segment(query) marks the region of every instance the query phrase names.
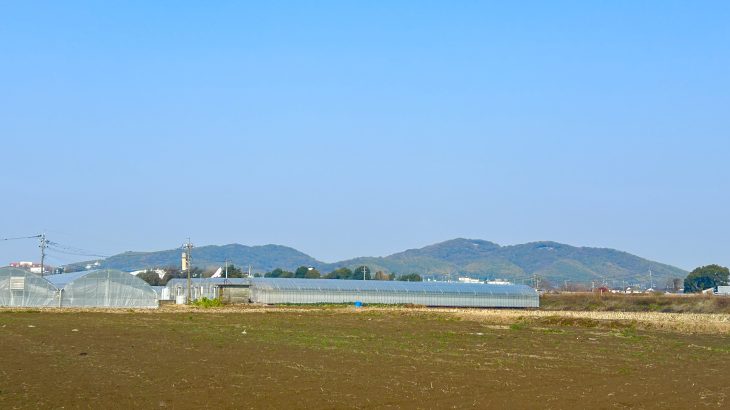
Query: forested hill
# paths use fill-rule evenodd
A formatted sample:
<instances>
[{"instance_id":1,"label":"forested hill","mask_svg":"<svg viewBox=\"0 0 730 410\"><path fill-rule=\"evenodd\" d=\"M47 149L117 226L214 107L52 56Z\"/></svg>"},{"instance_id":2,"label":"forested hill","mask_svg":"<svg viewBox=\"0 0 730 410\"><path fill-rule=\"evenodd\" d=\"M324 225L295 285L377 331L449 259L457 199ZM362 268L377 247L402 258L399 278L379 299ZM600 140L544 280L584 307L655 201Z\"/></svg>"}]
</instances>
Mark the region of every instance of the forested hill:
<instances>
[{"instance_id":1,"label":"forested hill","mask_svg":"<svg viewBox=\"0 0 730 410\"><path fill-rule=\"evenodd\" d=\"M374 271L414 272L424 275L448 274L452 276L463 275L486 279L491 278L502 278L519 282L537 275L557 285L570 281L586 284L616 281L619 286L624 281L628 283L648 283L650 269L656 286L663 287L666 281L672 278L684 278L688 272L676 267L652 261L618 250L603 248L577 247L553 242L537 242L508 246L502 246L488 241L465 239L455 239L421 248L409 250L384 257L370 257L358 258L329 265L326 268L367 265Z\"/></svg>"},{"instance_id":2,"label":"forested hill","mask_svg":"<svg viewBox=\"0 0 730 410\"><path fill-rule=\"evenodd\" d=\"M278 268L288 268L302 266L321 266L325 264L305 254L289 247L277 245L249 246L237 244L230 244L221 246L203 246L194 248L192 253L193 265L204 268L222 266L226 261L237 266L246 268L250 265L259 272L272 270ZM154 267L167 267L171 266L180 267L182 249L173 249L164 251L150 252L127 252L109 257L101 262L102 267L130 271Z\"/></svg>"},{"instance_id":3,"label":"forested hill","mask_svg":"<svg viewBox=\"0 0 730 410\"><path fill-rule=\"evenodd\" d=\"M333 263L322 262L293 248L278 245L248 246L236 244L220 246L205 246L193 249L193 264L200 267L221 266L226 260L245 269L251 265L256 272L265 272L278 268L293 270L300 266L312 266L324 273L340 267L354 268L366 264L374 272L379 270L401 274L416 273L427 276L462 275L480 278L501 278L519 282L537 275L555 285L562 285L567 281L586 283L607 281L648 283L648 271L652 271L655 284L661 288L671 278L684 278L688 272L675 267L647 260L631 254L613 249L578 247L552 242L536 242L518 245L502 246L485 240L455 239L417 249L408 250L385 257L364 257ZM128 252L110 257L102 262L102 266L129 271L154 267L179 266L181 250L174 249L157 252Z\"/></svg>"}]
</instances>

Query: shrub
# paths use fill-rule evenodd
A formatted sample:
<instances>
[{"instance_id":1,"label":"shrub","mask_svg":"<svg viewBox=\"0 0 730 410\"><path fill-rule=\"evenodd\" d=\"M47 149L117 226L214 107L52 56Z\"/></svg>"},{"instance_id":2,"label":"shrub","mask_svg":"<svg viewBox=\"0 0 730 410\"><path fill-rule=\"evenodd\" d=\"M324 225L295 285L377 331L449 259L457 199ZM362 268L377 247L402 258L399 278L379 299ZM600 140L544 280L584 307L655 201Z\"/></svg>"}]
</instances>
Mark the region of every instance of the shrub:
<instances>
[{"instance_id":1,"label":"shrub","mask_svg":"<svg viewBox=\"0 0 730 410\"><path fill-rule=\"evenodd\" d=\"M218 298L210 299L206 297L202 297L204 298L196 300L193 303L194 306L205 308L221 307L223 305L222 301Z\"/></svg>"}]
</instances>

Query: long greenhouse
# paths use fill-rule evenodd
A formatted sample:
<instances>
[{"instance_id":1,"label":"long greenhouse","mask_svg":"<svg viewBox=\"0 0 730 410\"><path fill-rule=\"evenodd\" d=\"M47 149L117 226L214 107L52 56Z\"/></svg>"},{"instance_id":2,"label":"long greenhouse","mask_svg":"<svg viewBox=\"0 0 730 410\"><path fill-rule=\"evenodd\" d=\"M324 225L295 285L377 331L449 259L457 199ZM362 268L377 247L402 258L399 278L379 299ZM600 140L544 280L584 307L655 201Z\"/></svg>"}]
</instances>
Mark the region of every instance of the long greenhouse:
<instances>
[{"instance_id":1,"label":"long greenhouse","mask_svg":"<svg viewBox=\"0 0 730 410\"><path fill-rule=\"evenodd\" d=\"M351 303L360 302L367 304L413 304L438 307L478 307L501 308L539 308L539 294L532 288L525 285L468 283L380 281L317 279L252 278L251 282L250 297L253 303L275 304Z\"/></svg>"},{"instance_id":2,"label":"long greenhouse","mask_svg":"<svg viewBox=\"0 0 730 410\"><path fill-rule=\"evenodd\" d=\"M57 302L58 289L48 281L40 276L25 270L9 267L4 267L0 269L0 306L11 307L33 307L56 306Z\"/></svg>"},{"instance_id":3,"label":"long greenhouse","mask_svg":"<svg viewBox=\"0 0 730 410\"><path fill-rule=\"evenodd\" d=\"M157 294L152 287L143 280L125 272L109 269L76 272L47 276L48 281L60 289L60 307L97 307L154 308L158 307L158 299Z\"/></svg>"}]
</instances>

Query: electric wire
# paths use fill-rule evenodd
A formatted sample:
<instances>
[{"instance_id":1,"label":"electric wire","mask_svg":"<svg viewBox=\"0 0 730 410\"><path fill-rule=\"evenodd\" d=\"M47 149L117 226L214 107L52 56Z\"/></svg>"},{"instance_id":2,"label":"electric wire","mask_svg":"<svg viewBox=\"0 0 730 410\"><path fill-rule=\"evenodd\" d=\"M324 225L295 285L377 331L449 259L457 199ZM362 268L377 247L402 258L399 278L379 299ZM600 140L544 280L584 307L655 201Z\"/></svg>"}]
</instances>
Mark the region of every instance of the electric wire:
<instances>
[{"instance_id":1,"label":"electric wire","mask_svg":"<svg viewBox=\"0 0 730 410\"><path fill-rule=\"evenodd\" d=\"M33 236L14 237L4 238L0 238L0 240L5 241L15 240L26 239L30 239L39 238L43 235L35 235Z\"/></svg>"}]
</instances>

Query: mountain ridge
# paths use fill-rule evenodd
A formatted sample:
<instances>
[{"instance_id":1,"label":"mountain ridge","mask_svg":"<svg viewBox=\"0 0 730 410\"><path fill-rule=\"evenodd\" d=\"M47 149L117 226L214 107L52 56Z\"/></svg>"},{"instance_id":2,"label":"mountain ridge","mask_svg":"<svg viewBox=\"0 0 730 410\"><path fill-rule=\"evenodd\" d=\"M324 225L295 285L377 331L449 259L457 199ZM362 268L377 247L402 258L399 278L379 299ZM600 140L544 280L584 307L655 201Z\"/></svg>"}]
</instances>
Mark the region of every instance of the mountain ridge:
<instances>
[{"instance_id":1,"label":"mountain ridge","mask_svg":"<svg viewBox=\"0 0 730 410\"><path fill-rule=\"evenodd\" d=\"M332 263L326 263L293 248L274 244L250 246L239 244L201 246L193 250L193 265L201 267L221 266L225 261L246 268L251 264L256 272L265 272L278 268L293 270L300 266L312 266L325 273L340 267L352 268L362 265L368 265L373 272L380 270L397 274L418 273L424 276L450 280L458 276L467 276L481 279L500 278L520 282L527 282L536 276L557 286L569 283L593 283L625 284L649 281L649 269L656 285L662 288L665 282L674 278L684 278L688 273L677 267L645 259L627 252L610 248L578 247L551 241L539 241L503 246L493 242L477 239L456 238L418 248L413 248L382 257L358 257ZM127 252L112 256L102 261L100 266L129 271L157 267L180 266L181 249L172 249L153 252Z\"/></svg>"}]
</instances>

